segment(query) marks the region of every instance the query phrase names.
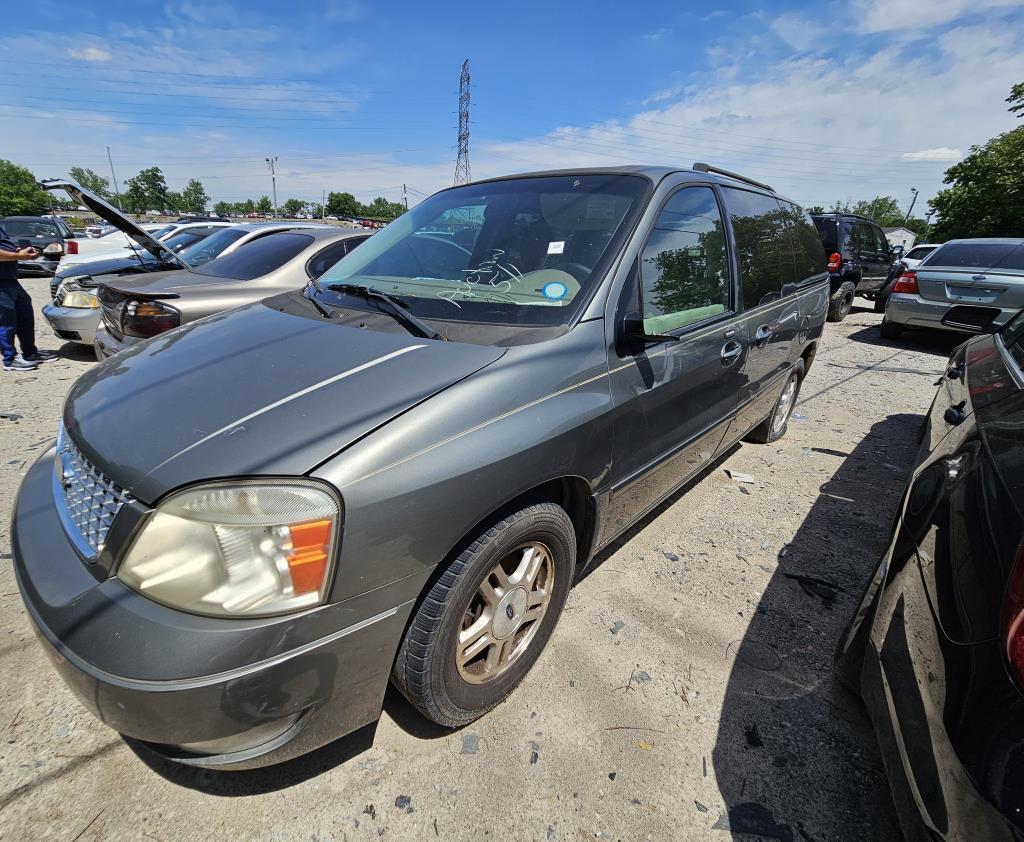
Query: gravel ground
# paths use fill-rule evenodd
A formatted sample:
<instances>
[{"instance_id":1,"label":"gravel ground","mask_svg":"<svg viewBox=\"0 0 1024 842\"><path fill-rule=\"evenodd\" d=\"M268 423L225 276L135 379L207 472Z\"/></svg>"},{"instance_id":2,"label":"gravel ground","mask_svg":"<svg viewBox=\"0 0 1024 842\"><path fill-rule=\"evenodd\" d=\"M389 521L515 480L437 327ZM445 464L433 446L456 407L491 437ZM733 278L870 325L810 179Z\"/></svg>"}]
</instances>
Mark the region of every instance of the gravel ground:
<instances>
[{"instance_id":1,"label":"gravel ground","mask_svg":"<svg viewBox=\"0 0 1024 842\"><path fill-rule=\"evenodd\" d=\"M915 436L955 337L909 335L897 345L879 339L877 315L859 308L840 325L829 325L785 439L772 445L740 445L613 547L574 592L547 651L511 700L461 732L439 732L390 692L380 724L287 765L257 772L222 775L169 766L144 755L93 719L64 688L33 638L11 570L8 516L20 478L53 437L63 397L76 376L94 364L90 351L63 344L64 358L28 375L0 374L0 686L0 838L85 840L118 838L172 840L205 837L333 840L390 838L615 839L727 839L745 832L782 840L891 839L900 836L875 741L859 702L833 685L828 668L834 643L882 549L915 447ZM45 301L46 281L27 280L37 307ZM43 348L62 348L43 323L37 327ZM724 469L751 474L755 483L741 486Z\"/></svg>"}]
</instances>

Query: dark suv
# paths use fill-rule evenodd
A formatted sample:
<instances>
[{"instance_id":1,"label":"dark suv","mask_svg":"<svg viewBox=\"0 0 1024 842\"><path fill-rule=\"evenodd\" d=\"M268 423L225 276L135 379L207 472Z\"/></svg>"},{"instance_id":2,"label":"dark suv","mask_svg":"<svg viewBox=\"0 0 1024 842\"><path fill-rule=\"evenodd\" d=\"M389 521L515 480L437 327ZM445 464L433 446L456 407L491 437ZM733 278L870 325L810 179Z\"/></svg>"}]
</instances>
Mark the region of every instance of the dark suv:
<instances>
[{"instance_id":1,"label":"dark suv","mask_svg":"<svg viewBox=\"0 0 1024 842\"><path fill-rule=\"evenodd\" d=\"M36 259L19 261L18 268L19 274L30 275L51 276L55 274L61 258L66 254L78 254L78 248L75 233L68 224L58 217L20 216L8 216L0 220L0 225L7 233L10 239L20 247L34 247L38 253Z\"/></svg>"},{"instance_id":2,"label":"dark suv","mask_svg":"<svg viewBox=\"0 0 1024 842\"><path fill-rule=\"evenodd\" d=\"M211 768L261 766L301 754L377 719L389 679L425 717L447 727L465 725L498 705L526 675L552 634L573 582L599 552L741 439L769 443L781 437L822 333L830 293L820 241L805 212L764 185L699 164L691 168L620 167L518 175L449 188L418 204L314 280L298 267L296 290L187 324L121 351L76 381L64 406L58 441L25 474L13 516L13 556L21 593L43 645L74 693L101 721L171 759ZM141 318L159 309L142 300L126 304Z\"/></svg>"},{"instance_id":3,"label":"dark suv","mask_svg":"<svg viewBox=\"0 0 1024 842\"><path fill-rule=\"evenodd\" d=\"M852 308L854 296L859 294L873 301L885 284L894 259L893 252L881 227L867 218L853 214L828 213L811 215L822 242L827 260L832 294L828 314L828 321L841 322Z\"/></svg>"}]
</instances>

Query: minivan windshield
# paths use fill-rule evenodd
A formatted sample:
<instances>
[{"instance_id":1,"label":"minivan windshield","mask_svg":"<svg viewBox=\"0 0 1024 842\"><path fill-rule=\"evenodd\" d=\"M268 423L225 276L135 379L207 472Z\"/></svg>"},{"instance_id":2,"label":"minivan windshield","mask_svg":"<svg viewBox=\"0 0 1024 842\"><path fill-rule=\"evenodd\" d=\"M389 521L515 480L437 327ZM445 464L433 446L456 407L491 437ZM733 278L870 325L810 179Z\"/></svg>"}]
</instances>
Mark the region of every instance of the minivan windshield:
<instances>
[{"instance_id":1,"label":"minivan windshield","mask_svg":"<svg viewBox=\"0 0 1024 842\"><path fill-rule=\"evenodd\" d=\"M366 286L398 298L419 316L468 322L525 325L557 325L566 323L576 304L583 301L628 231L625 221L634 217L650 184L645 178L630 175L596 173L558 176L524 177L457 187L434 195L397 219L331 268L318 280L330 304L343 295L346 307L354 301L350 296L330 290L331 285L350 284Z\"/></svg>"}]
</instances>

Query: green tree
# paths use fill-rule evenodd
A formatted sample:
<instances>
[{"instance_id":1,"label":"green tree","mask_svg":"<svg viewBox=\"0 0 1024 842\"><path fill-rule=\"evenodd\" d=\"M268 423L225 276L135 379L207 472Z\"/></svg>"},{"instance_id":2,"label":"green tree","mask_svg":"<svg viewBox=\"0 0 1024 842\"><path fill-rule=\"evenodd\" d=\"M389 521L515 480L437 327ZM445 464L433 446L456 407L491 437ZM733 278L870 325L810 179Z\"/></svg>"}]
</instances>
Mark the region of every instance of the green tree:
<instances>
[{"instance_id":1,"label":"green tree","mask_svg":"<svg viewBox=\"0 0 1024 842\"><path fill-rule=\"evenodd\" d=\"M113 202L114 198L109 189L109 181L88 168L70 167L69 172L70 178L75 181L83 188L107 202Z\"/></svg>"},{"instance_id":2,"label":"green tree","mask_svg":"<svg viewBox=\"0 0 1024 842\"><path fill-rule=\"evenodd\" d=\"M165 203L159 210L168 210L174 213L180 212L184 210L182 194L175 191L168 191L165 195L164 201Z\"/></svg>"},{"instance_id":3,"label":"green tree","mask_svg":"<svg viewBox=\"0 0 1024 842\"><path fill-rule=\"evenodd\" d=\"M7 160L0 160L0 216L24 214L25 215L35 215L50 207L51 201L49 194L40 188L32 172Z\"/></svg>"},{"instance_id":4,"label":"green tree","mask_svg":"<svg viewBox=\"0 0 1024 842\"><path fill-rule=\"evenodd\" d=\"M814 205L804 209L810 214L820 214L825 212L824 207L820 205Z\"/></svg>"},{"instance_id":5,"label":"green tree","mask_svg":"<svg viewBox=\"0 0 1024 842\"><path fill-rule=\"evenodd\" d=\"M273 206L271 200L268 196L264 195L257 200L254 206L255 212L260 213L269 213L273 212Z\"/></svg>"},{"instance_id":6,"label":"green tree","mask_svg":"<svg viewBox=\"0 0 1024 842\"><path fill-rule=\"evenodd\" d=\"M403 204L398 202L392 202L383 197L377 197L368 205L364 209L365 215L374 218L389 219L393 219L402 214L405 209Z\"/></svg>"},{"instance_id":7,"label":"green tree","mask_svg":"<svg viewBox=\"0 0 1024 842\"><path fill-rule=\"evenodd\" d=\"M192 213L201 213L205 212L209 197L200 181L196 179L191 179L181 193L180 200L180 210Z\"/></svg>"},{"instance_id":8,"label":"green tree","mask_svg":"<svg viewBox=\"0 0 1024 842\"><path fill-rule=\"evenodd\" d=\"M953 238L972 237L1024 237L1024 125L1018 127L991 139L983 145L971 147L969 155L946 171L944 182L951 186L941 190L929 204L940 216L933 229L933 237L940 242ZM1009 111L1024 117L1024 83L1017 83L1011 90Z\"/></svg>"},{"instance_id":9,"label":"green tree","mask_svg":"<svg viewBox=\"0 0 1024 842\"><path fill-rule=\"evenodd\" d=\"M150 209L162 210L166 207L168 190L164 176L159 167L152 167L140 171L135 177L127 179L124 197L124 205L140 213Z\"/></svg>"},{"instance_id":10,"label":"green tree","mask_svg":"<svg viewBox=\"0 0 1024 842\"><path fill-rule=\"evenodd\" d=\"M346 192L330 192L328 195L326 209L328 214L336 216L352 217L362 215L362 207L353 194Z\"/></svg>"},{"instance_id":11,"label":"green tree","mask_svg":"<svg viewBox=\"0 0 1024 842\"><path fill-rule=\"evenodd\" d=\"M230 214L239 212L237 203L229 203L224 201L220 201L214 204L213 209L216 214L220 216L225 216Z\"/></svg>"},{"instance_id":12,"label":"green tree","mask_svg":"<svg viewBox=\"0 0 1024 842\"><path fill-rule=\"evenodd\" d=\"M905 214L900 209L897 199L891 196L877 196L873 199L859 201L854 204L851 212L865 217L874 221L881 226L886 227L902 225Z\"/></svg>"},{"instance_id":13,"label":"green tree","mask_svg":"<svg viewBox=\"0 0 1024 842\"><path fill-rule=\"evenodd\" d=\"M307 204L305 201L299 199L291 198L284 202L283 207L284 212L291 215L297 215L305 212Z\"/></svg>"}]
</instances>

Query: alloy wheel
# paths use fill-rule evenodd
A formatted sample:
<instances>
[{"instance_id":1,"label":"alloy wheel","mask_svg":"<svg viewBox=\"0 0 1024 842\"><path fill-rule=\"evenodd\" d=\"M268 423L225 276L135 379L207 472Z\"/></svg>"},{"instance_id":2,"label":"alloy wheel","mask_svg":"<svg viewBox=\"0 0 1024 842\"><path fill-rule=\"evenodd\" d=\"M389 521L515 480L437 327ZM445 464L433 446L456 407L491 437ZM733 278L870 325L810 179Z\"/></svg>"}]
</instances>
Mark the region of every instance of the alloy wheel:
<instances>
[{"instance_id":1,"label":"alloy wheel","mask_svg":"<svg viewBox=\"0 0 1024 842\"><path fill-rule=\"evenodd\" d=\"M550 550L541 542L528 542L511 551L485 576L471 599L466 611L456 640L454 653L459 674L467 683L478 684L490 681L502 674L527 650L540 627L553 593L554 565Z\"/></svg>"},{"instance_id":2,"label":"alloy wheel","mask_svg":"<svg viewBox=\"0 0 1024 842\"><path fill-rule=\"evenodd\" d=\"M790 377L778 401L772 421L772 432L777 433L784 427L792 410L798 386L798 378L795 372Z\"/></svg>"}]
</instances>

